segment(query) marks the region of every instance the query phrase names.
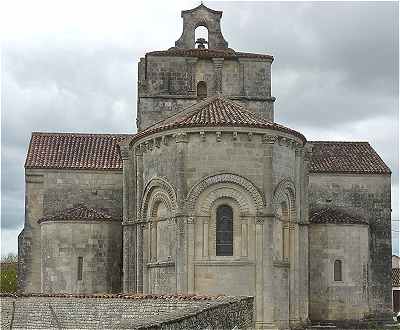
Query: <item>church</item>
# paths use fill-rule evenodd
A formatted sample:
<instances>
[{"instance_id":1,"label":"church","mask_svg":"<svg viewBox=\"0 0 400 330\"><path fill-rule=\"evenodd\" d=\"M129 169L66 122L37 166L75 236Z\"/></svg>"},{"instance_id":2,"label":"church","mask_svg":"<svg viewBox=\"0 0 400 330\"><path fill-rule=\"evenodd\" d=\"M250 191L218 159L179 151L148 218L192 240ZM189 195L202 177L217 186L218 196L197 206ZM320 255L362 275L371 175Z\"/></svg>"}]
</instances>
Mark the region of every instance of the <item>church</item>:
<instances>
[{"instance_id":1,"label":"church","mask_svg":"<svg viewBox=\"0 0 400 330\"><path fill-rule=\"evenodd\" d=\"M254 297L254 321L257 328L284 328L300 326L310 321L338 321L388 318L391 312L391 171L368 142L309 141L303 134L274 121L274 98L271 94L271 67L274 59L272 55L241 52L230 48L221 31L222 12L211 9L202 4L194 9L182 11L183 31L175 46L165 50L148 52L138 62L137 134L93 134L33 132L25 163L25 223L19 238L19 289L26 293L79 293L198 294ZM200 26L207 28L209 37L195 40L195 29Z\"/></svg>"}]
</instances>

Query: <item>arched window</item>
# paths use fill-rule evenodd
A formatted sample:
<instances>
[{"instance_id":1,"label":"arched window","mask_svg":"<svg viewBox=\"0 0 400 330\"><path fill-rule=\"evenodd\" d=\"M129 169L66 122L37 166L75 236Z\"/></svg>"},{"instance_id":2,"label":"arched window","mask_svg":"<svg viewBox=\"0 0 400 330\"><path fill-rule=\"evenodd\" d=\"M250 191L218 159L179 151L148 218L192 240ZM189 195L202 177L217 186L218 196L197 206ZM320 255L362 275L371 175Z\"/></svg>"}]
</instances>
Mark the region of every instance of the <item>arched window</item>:
<instances>
[{"instance_id":1,"label":"arched window","mask_svg":"<svg viewBox=\"0 0 400 330\"><path fill-rule=\"evenodd\" d=\"M342 261L340 260L335 260L334 263L334 281L342 281Z\"/></svg>"},{"instance_id":2,"label":"arched window","mask_svg":"<svg viewBox=\"0 0 400 330\"><path fill-rule=\"evenodd\" d=\"M233 212L231 207L226 205L222 205L217 208L216 217L216 256L233 256Z\"/></svg>"},{"instance_id":3,"label":"arched window","mask_svg":"<svg viewBox=\"0 0 400 330\"><path fill-rule=\"evenodd\" d=\"M199 81L197 85L197 97L199 100L203 99L207 97L207 87L206 82L202 81Z\"/></svg>"},{"instance_id":4,"label":"arched window","mask_svg":"<svg viewBox=\"0 0 400 330\"><path fill-rule=\"evenodd\" d=\"M280 214L282 221L282 256L284 261L289 261L290 255L290 231L289 216L289 212L288 207L286 202L282 202L281 205L281 209L280 207L281 214Z\"/></svg>"}]
</instances>

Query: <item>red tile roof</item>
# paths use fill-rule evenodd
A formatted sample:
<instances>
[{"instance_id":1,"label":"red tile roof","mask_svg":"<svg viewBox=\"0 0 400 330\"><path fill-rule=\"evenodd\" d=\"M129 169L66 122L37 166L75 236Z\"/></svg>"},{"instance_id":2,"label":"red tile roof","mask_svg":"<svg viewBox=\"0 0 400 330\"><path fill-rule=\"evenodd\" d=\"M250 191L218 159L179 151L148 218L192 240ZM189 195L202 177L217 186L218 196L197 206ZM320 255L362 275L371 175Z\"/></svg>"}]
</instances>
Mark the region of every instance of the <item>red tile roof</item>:
<instances>
[{"instance_id":1,"label":"red tile roof","mask_svg":"<svg viewBox=\"0 0 400 330\"><path fill-rule=\"evenodd\" d=\"M136 140L148 135L158 132L171 129L189 127L250 127L275 130L295 135L306 143L305 137L300 133L291 129L260 117L254 112L246 109L239 104L218 95L208 98L189 107L157 123L143 131L135 135L134 139Z\"/></svg>"},{"instance_id":2,"label":"red tile roof","mask_svg":"<svg viewBox=\"0 0 400 330\"><path fill-rule=\"evenodd\" d=\"M62 210L62 211L54 215L48 216L43 217L38 220L38 223L52 221L110 221L114 220L118 221L118 219L113 219L110 215L106 213L102 210L97 210L89 207L85 205L81 205L74 207Z\"/></svg>"},{"instance_id":3,"label":"red tile roof","mask_svg":"<svg viewBox=\"0 0 400 330\"><path fill-rule=\"evenodd\" d=\"M118 143L129 137L139 138L163 130L182 127L216 127L220 126L269 128L294 134L303 139L304 135L285 127L258 117L254 112L250 112L234 102L218 97L206 100L186 109L171 117L152 126L136 135L120 134L90 134L68 133L32 133L32 136L24 168L31 169L76 169L99 170L122 170L122 163ZM365 174L390 174L390 170L370 145L366 142L342 142L312 141L313 151L311 158L310 167L310 173L342 173Z\"/></svg>"},{"instance_id":4,"label":"red tile roof","mask_svg":"<svg viewBox=\"0 0 400 330\"><path fill-rule=\"evenodd\" d=\"M310 166L310 173L343 173L366 174L390 174L391 171L368 142L343 142L321 141L309 141L309 143L313 145L313 149Z\"/></svg>"},{"instance_id":5,"label":"red tile roof","mask_svg":"<svg viewBox=\"0 0 400 330\"><path fill-rule=\"evenodd\" d=\"M392 268L392 286L395 287L400 287L400 268Z\"/></svg>"},{"instance_id":6,"label":"red tile roof","mask_svg":"<svg viewBox=\"0 0 400 330\"><path fill-rule=\"evenodd\" d=\"M273 56L266 54L261 54L242 52L237 52L230 48L224 49L200 49L196 48L190 49L182 49L174 47L167 50L160 51L156 51L148 52L145 56L161 56L184 57L211 58L215 58L234 59L243 58L264 59L268 60L273 61Z\"/></svg>"},{"instance_id":7,"label":"red tile roof","mask_svg":"<svg viewBox=\"0 0 400 330\"><path fill-rule=\"evenodd\" d=\"M359 216L352 215L346 210L336 207L323 207L319 208L315 208L310 210L309 215L309 219L311 223L320 224L331 224L329 223L338 224L368 224L368 221Z\"/></svg>"},{"instance_id":8,"label":"red tile roof","mask_svg":"<svg viewBox=\"0 0 400 330\"><path fill-rule=\"evenodd\" d=\"M121 134L92 134L70 133L43 133L33 132L25 164L25 168L29 169L34 168L61 169L80 169L103 170L122 169L122 164L118 143L124 139L133 135Z\"/></svg>"}]
</instances>

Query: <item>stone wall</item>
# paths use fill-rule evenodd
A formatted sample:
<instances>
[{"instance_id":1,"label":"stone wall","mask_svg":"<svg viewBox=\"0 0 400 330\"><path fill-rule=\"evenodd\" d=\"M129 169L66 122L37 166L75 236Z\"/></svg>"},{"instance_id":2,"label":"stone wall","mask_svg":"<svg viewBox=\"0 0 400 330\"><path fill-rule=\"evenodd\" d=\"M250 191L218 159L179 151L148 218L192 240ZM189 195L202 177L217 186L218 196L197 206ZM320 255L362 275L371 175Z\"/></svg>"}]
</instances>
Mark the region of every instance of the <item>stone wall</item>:
<instances>
[{"instance_id":1,"label":"stone wall","mask_svg":"<svg viewBox=\"0 0 400 330\"><path fill-rule=\"evenodd\" d=\"M390 186L390 175L371 175L329 174L310 174L309 195L310 207L317 206L337 206L345 208L357 213L369 221L369 253L370 259L368 267L368 289L369 313L376 318L389 317L391 310L391 211Z\"/></svg>"},{"instance_id":2,"label":"stone wall","mask_svg":"<svg viewBox=\"0 0 400 330\"><path fill-rule=\"evenodd\" d=\"M121 223L108 221L102 222L91 221L87 222L69 221L71 222L47 222L41 223L42 273L42 293L60 293L64 292L71 293L90 293L121 292L122 248L122 234ZM82 264L81 279L78 278L78 258L82 258Z\"/></svg>"},{"instance_id":3,"label":"stone wall","mask_svg":"<svg viewBox=\"0 0 400 330\"><path fill-rule=\"evenodd\" d=\"M162 56L149 55L141 59L138 65L138 130L142 130L151 125L197 102L197 85L200 80L207 83L207 95L211 96L220 93L238 102L266 119L273 120L273 103L275 99L271 97L271 60L251 59L203 59L190 57Z\"/></svg>"},{"instance_id":4,"label":"stone wall","mask_svg":"<svg viewBox=\"0 0 400 330\"><path fill-rule=\"evenodd\" d=\"M287 327L290 321L293 325L305 322L308 316L308 302L308 220L304 217L305 190L304 154L300 140L289 134L274 131L240 128L196 128L166 131L149 136L131 146L130 155L124 162L128 171L137 171L137 178L132 183L130 172L124 173L128 188L125 198L128 202L136 198L138 207L133 223L125 222L125 228L133 233L129 240L124 240L125 247L137 244L138 253L124 263L124 281L131 280L124 287L147 293L180 292L185 293L251 295L256 295L256 317L258 326L272 326ZM216 208L221 205L230 205L233 211L233 256L216 256ZM282 231L284 226L287 234L284 242L290 247L285 261L281 250L283 246ZM170 239L174 240L175 253L170 253L170 259L159 253L160 249L168 252ZM284 202L289 211L287 218L281 219L282 212L278 210ZM137 270L137 279L132 269L133 262ZM135 214L133 209L127 214ZM268 143L266 133L271 139ZM279 306L288 306L284 310Z\"/></svg>"},{"instance_id":5,"label":"stone wall","mask_svg":"<svg viewBox=\"0 0 400 330\"><path fill-rule=\"evenodd\" d=\"M25 198L25 222L23 231L19 237L19 288L24 292L41 292L41 237L40 226L37 222L41 217L54 214L64 209L72 207L77 204L84 203L88 206L98 209L103 209L116 218L122 218L122 171L96 171L74 170L52 170L28 169L25 174L26 183Z\"/></svg>"},{"instance_id":6,"label":"stone wall","mask_svg":"<svg viewBox=\"0 0 400 330\"><path fill-rule=\"evenodd\" d=\"M118 295L96 296L63 296L59 295L51 296L9 296L1 295L1 329L26 328L45 329L52 328L75 329L114 329L118 328L141 329L232 329L236 327L242 329L249 329L253 327L253 297L223 297L195 296L126 296Z\"/></svg>"},{"instance_id":7,"label":"stone wall","mask_svg":"<svg viewBox=\"0 0 400 330\"><path fill-rule=\"evenodd\" d=\"M310 257L310 319L314 321L341 320L349 320L362 319L368 316L369 312L368 299L368 268L369 256L368 235L368 225L358 225L312 224L309 231ZM334 281L334 264L336 260L340 260L342 264L342 280Z\"/></svg>"}]
</instances>

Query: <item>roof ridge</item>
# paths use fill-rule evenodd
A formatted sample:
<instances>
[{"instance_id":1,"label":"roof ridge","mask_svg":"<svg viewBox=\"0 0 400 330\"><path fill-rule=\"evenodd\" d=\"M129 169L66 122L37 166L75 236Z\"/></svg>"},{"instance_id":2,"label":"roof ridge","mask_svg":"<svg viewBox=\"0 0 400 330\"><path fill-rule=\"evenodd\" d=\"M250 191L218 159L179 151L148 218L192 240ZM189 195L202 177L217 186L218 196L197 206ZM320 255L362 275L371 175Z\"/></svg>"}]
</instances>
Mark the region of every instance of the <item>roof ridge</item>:
<instances>
[{"instance_id":1,"label":"roof ridge","mask_svg":"<svg viewBox=\"0 0 400 330\"><path fill-rule=\"evenodd\" d=\"M72 136L79 136L77 135L84 136L132 136L138 134L136 133L90 133L70 132L48 132L32 131L31 134L32 136L35 135L53 136L56 135L61 136L59 135Z\"/></svg>"}]
</instances>

